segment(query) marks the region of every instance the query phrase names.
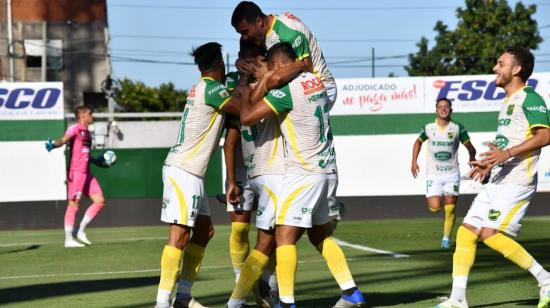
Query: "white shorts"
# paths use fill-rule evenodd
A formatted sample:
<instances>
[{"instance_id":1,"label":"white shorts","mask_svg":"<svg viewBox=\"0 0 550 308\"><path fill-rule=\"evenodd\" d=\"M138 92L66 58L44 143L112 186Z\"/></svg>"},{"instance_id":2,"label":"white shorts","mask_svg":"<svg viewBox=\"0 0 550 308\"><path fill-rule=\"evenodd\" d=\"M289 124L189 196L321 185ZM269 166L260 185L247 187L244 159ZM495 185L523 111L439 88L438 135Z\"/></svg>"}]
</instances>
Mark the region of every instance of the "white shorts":
<instances>
[{"instance_id":1,"label":"white shorts","mask_svg":"<svg viewBox=\"0 0 550 308\"><path fill-rule=\"evenodd\" d=\"M163 177L163 196L161 216L161 221L168 223L178 224L193 227L198 215L210 216L210 210L207 197L204 188L203 178L194 175L174 166L165 166L162 171Z\"/></svg>"},{"instance_id":2,"label":"white shorts","mask_svg":"<svg viewBox=\"0 0 550 308\"><path fill-rule=\"evenodd\" d=\"M336 198L336 193L338 185L338 173L332 173L327 175L328 187L327 192L329 212L329 217L333 220L341 220L340 208Z\"/></svg>"},{"instance_id":3,"label":"white shorts","mask_svg":"<svg viewBox=\"0 0 550 308\"><path fill-rule=\"evenodd\" d=\"M480 191L474 200L463 222L472 225L479 229L483 227L488 228L495 229L513 236L517 236L521 227L521 222L526 212L531 199L536 191L536 186L525 186L514 184L496 184L488 183L482 187Z\"/></svg>"},{"instance_id":4,"label":"white shorts","mask_svg":"<svg viewBox=\"0 0 550 308\"><path fill-rule=\"evenodd\" d=\"M256 196L258 200L258 207L256 211L256 228L264 230L272 230L275 226L275 215L279 197L281 186L283 179L283 175L259 175L248 180L247 185L249 191L253 192L254 196Z\"/></svg>"},{"instance_id":5,"label":"white shorts","mask_svg":"<svg viewBox=\"0 0 550 308\"><path fill-rule=\"evenodd\" d=\"M276 214L276 225L283 225L294 226L304 228L310 228L314 225L324 225L332 220L329 215L329 210L327 196L328 187L327 174L302 175L298 174L286 174L283 178L283 182Z\"/></svg>"},{"instance_id":6,"label":"white shorts","mask_svg":"<svg viewBox=\"0 0 550 308\"><path fill-rule=\"evenodd\" d=\"M439 196L448 195L459 196L460 176L457 172L453 174L445 175L428 175L426 179L426 197Z\"/></svg>"},{"instance_id":7,"label":"white shorts","mask_svg":"<svg viewBox=\"0 0 550 308\"><path fill-rule=\"evenodd\" d=\"M236 171L236 176L237 184L241 187L241 191L240 202L238 205L233 205L227 201L226 208L227 212L242 211L249 211L253 210L254 202L254 194L247 186L246 171L239 168ZM225 188L226 193L228 188L228 183L226 178Z\"/></svg>"}]
</instances>

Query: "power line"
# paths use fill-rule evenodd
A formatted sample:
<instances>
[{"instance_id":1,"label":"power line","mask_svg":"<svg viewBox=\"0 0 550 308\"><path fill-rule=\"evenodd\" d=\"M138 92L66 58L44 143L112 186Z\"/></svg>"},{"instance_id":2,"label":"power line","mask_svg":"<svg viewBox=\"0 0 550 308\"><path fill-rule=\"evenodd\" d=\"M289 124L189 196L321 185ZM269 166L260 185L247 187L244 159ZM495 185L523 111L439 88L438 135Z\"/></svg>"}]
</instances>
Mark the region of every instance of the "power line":
<instances>
[{"instance_id":1,"label":"power line","mask_svg":"<svg viewBox=\"0 0 550 308\"><path fill-rule=\"evenodd\" d=\"M269 11L376 11L385 10L383 11L392 10L431 10L454 9L458 7L452 6L373 6L371 7L283 7L263 7L262 10ZM107 7L120 8L143 9L170 9L193 10L233 10L234 7L199 6L177 5L153 5L131 4L112 4Z\"/></svg>"},{"instance_id":2,"label":"power line","mask_svg":"<svg viewBox=\"0 0 550 308\"><path fill-rule=\"evenodd\" d=\"M200 40L223 41L238 41L238 36L230 38L226 37L217 37L183 36L176 36L154 35L145 35L123 34L112 34L112 39L124 38L139 39L148 39L171 40ZM370 38L356 39L323 39L319 38L319 42L346 42L348 43L359 42L417 42L419 39L402 39L398 38L392 39Z\"/></svg>"}]
</instances>

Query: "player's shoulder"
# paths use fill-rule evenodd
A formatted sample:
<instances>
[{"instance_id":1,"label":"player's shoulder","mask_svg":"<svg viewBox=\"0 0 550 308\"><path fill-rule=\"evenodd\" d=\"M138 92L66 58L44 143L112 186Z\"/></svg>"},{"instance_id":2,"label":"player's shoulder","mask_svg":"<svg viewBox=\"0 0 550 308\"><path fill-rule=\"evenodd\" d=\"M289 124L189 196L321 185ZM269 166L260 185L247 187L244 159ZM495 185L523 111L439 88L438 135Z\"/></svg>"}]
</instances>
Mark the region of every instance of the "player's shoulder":
<instances>
[{"instance_id":1,"label":"player's shoulder","mask_svg":"<svg viewBox=\"0 0 550 308\"><path fill-rule=\"evenodd\" d=\"M219 96L224 99L229 97L230 95L225 85L223 84L219 81L212 78L203 78L202 80L204 81L205 85L205 97L208 98L215 97Z\"/></svg>"},{"instance_id":2,"label":"player's shoulder","mask_svg":"<svg viewBox=\"0 0 550 308\"><path fill-rule=\"evenodd\" d=\"M282 36L283 42L285 36L289 36L296 35L296 32L304 33L306 30L304 23L297 17L291 13L286 12L280 15L273 15L275 19L273 26L273 30L280 36Z\"/></svg>"},{"instance_id":3,"label":"player's shoulder","mask_svg":"<svg viewBox=\"0 0 550 308\"><path fill-rule=\"evenodd\" d=\"M460 122L453 120L451 120L449 124L458 129L461 130L465 129L465 126Z\"/></svg>"},{"instance_id":4,"label":"player's shoulder","mask_svg":"<svg viewBox=\"0 0 550 308\"><path fill-rule=\"evenodd\" d=\"M537 93L532 87L527 86L522 89L522 91L525 96L525 98L523 102L523 106L525 107L534 106L546 106L545 102L542 96Z\"/></svg>"}]
</instances>

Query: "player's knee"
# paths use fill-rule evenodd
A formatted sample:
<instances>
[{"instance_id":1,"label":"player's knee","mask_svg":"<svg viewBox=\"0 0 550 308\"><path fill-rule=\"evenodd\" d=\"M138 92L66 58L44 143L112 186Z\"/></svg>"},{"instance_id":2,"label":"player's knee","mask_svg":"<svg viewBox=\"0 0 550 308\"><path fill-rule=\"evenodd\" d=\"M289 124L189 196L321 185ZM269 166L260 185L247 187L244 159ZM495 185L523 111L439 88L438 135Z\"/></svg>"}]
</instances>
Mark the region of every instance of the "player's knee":
<instances>
[{"instance_id":1,"label":"player's knee","mask_svg":"<svg viewBox=\"0 0 550 308\"><path fill-rule=\"evenodd\" d=\"M440 206L432 205L428 205L428 208L430 212L435 213L439 212L441 209L441 207Z\"/></svg>"},{"instance_id":2,"label":"player's knee","mask_svg":"<svg viewBox=\"0 0 550 308\"><path fill-rule=\"evenodd\" d=\"M495 229L486 228L482 228L480 233L479 237L481 241L484 241L495 235L499 233L499 231Z\"/></svg>"},{"instance_id":3,"label":"player's knee","mask_svg":"<svg viewBox=\"0 0 550 308\"><path fill-rule=\"evenodd\" d=\"M105 199L103 195L97 195L92 198L92 201L97 204L105 204Z\"/></svg>"},{"instance_id":4,"label":"player's knee","mask_svg":"<svg viewBox=\"0 0 550 308\"><path fill-rule=\"evenodd\" d=\"M269 241L270 240L263 240L257 242L254 249L258 251L259 251L265 255L270 256L273 251L275 244L273 240Z\"/></svg>"},{"instance_id":5,"label":"player's knee","mask_svg":"<svg viewBox=\"0 0 550 308\"><path fill-rule=\"evenodd\" d=\"M189 241L190 235L190 230L188 227L184 226L171 226L169 234L168 245L175 247L181 250L186 246Z\"/></svg>"}]
</instances>

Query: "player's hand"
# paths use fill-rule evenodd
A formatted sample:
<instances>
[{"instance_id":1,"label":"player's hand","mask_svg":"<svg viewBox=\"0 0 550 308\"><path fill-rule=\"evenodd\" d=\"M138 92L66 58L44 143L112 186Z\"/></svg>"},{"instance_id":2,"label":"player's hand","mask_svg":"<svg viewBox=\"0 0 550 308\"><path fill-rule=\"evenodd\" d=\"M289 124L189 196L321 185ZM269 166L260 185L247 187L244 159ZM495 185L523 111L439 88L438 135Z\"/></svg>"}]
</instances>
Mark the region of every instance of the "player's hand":
<instances>
[{"instance_id":1,"label":"player's hand","mask_svg":"<svg viewBox=\"0 0 550 308\"><path fill-rule=\"evenodd\" d=\"M497 147L493 144L488 144L488 145L491 150L483 153L480 155L483 159L483 162L489 163L492 167L496 165L504 162L510 158L512 157L509 151L510 150L502 150Z\"/></svg>"},{"instance_id":2,"label":"player's hand","mask_svg":"<svg viewBox=\"0 0 550 308\"><path fill-rule=\"evenodd\" d=\"M413 162L411 168L411 172L414 178L416 178L418 175L419 171L419 167L417 163L415 162Z\"/></svg>"},{"instance_id":3,"label":"player's hand","mask_svg":"<svg viewBox=\"0 0 550 308\"><path fill-rule=\"evenodd\" d=\"M53 149L57 147L56 146L54 142L51 138L47 138L49 139L45 142L45 147L48 152L49 152Z\"/></svg>"},{"instance_id":4,"label":"player's hand","mask_svg":"<svg viewBox=\"0 0 550 308\"><path fill-rule=\"evenodd\" d=\"M269 70L267 66L267 62L263 61L262 62L263 56L258 56L254 65L254 76L256 80L260 80Z\"/></svg>"},{"instance_id":5,"label":"player's hand","mask_svg":"<svg viewBox=\"0 0 550 308\"><path fill-rule=\"evenodd\" d=\"M228 187L226 194L227 201L234 206L240 204L240 199L241 189L237 183L230 183L229 182Z\"/></svg>"},{"instance_id":6,"label":"player's hand","mask_svg":"<svg viewBox=\"0 0 550 308\"><path fill-rule=\"evenodd\" d=\"M482 182L488 177L493 166L488 162L484 160L475 160L477 161L468 162L471 167L470 174L470 178L476 181Z\"/></svg>"},{"instance_id":7,"label":"player's hand","mask_svg":"<svg viewBox=\"0 0 550 308\"><path fill-rule=\"evenodd\" d=\"M254 70L254 64L247 61L239 58L235 63L235 65L238 71L241 75L249 75L253 74Z\"/></svg>"}]
</instances>

